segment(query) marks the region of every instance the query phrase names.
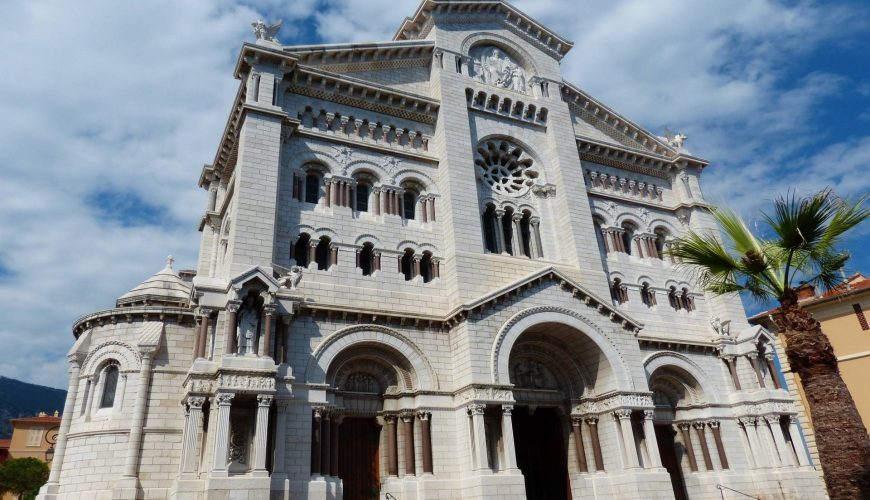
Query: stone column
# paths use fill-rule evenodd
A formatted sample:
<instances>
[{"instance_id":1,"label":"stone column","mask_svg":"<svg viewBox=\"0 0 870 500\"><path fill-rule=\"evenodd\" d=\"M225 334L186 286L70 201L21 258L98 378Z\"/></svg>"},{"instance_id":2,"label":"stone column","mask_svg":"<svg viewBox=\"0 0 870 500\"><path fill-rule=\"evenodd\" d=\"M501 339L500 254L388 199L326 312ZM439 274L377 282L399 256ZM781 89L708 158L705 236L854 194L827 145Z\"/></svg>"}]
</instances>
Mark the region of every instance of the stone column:
<instances>
[{"instance_id":1,"label":"stone column","mask_svg":"<svg viewBox=\"0 0 870 500\"><path fill-rule=\"evenodd\" d=\"M235 354L237 347L236 342L237 315L240 305L240 301L236 300L228 301L226 308L227 314L225 333L225 354Z\"/></svg>"},{"instance_id":2,"label":"stone column","mask_svg":"<svg viewBox=\"0 0 870 500\"><path fill-rule=\"evenodd\" d=\"M763 375L761 371L757 353L752 352L752 353L747 354L747 358L748 358L753 368L757 378L758 383L760 388L766 388Z\"/></svg>"},{"instance_id":3,"label":"stone column","mask_svg":"<svg viewBox=\"0 0 870 500\"><path fill-rule=\"evenodd\" d=\"M311 471L312 475L319 475L321 471L320 467L321 465L321 435L322 413L325 410L321 408L314 408L313 411L311 448Z\"/></svg>"},{"instance_id":4,"label":"stone column","mask_svg":"<svg viewBox=\"0 0 870 500\"><path fill-rule=\"evenodd\" d=\"M498 249L498 253L506 255L507 251L504 231L503 222L503 216L505 215L505 211L501 209L495 210L496 222L496 232Z\"/></svg>"},{"instance_id":5,"label":"stone column","mask_svg":"<svg viewBox=\"0 0 870 500\"><path fill-rule=\"evenodd\" d=\"M775 446L777 457L781 466L792 466L796 465L792 451L789 448L786 442L780 421L780 415L770 415L765 417L768 426L771 432Z\"/></svg>"},{"instance_id":6,"label":"stone column","mask_svg":"<svg viewBox=\"0 0 870 500\"><path fill-rule=\"evenodd\" d=\"M94 392L96 391L97 385L98 375L93 375L88 377L87 377L85 398L84 405L84 415L87 421L90 419L91 409L94 398Z\"/></svg>"},{"instance_id":7,"label":"stone column","mask_svg":"<svg viewBox=\"0 0 870 500\"><path fill-rule=\"evenodd\" d=\"M374 194L374 207L376 216L380 216L382 211L381 208L381 192L380 188L376 188L373 190Z\"/></svg>"},{"instance_id":8,"label":"stone column","mask_svg":"<svg viewBox=\"0 0 870 500\"><path fill-rule=\"evenodd\" d=\"M194 345L192 355L192 357L195 361L199 356L200 346L203 337L202 333L203 325L203 318L198 313L195 318L196 326L194 336Z\"/></svg>"},{"instance_id":9,"label":"stone column","mask_svg":"<svg viewBox=\"0 0 870 500\"><path fill-rule=\"evenodd\" d=\"M338 190L336 185L336 188L332 188L333 180L329 179L325 182L326 186L326 206L328 207L332 205L336 205L337 203L336 199Z\"/></svg>"},{"instance_id":10,"label":"stone column","mask_svg":"<svg viewBox=\"0 0 870 500\"><path fill-rule=\"evenodd\" d=\"M420 208L421 218L421 223L428 223L428 219L427 200L426 198L421 196L418 202Z\"/></svg>"},{"instance_id":11,"label":"stone column","mask_svg":"<svg viewBox=\"0 0 870 500\"><path fill-rule=\"evenodd\" d=\"M152 349L143 352L139 374L139 385L133 412L131 426L128 441L127 452L123 475L124 478L134 478L138 477L137 472L141 447L146 407L150 387L151 375L151 370L152 358L156 350Z\"/></svg>"},{"instance_id":12,"label":"stone column","mask_svg":"<svg viewBox=\"0 0 870 500\"><path fill-rule=\"evenodd\" d=\"M782 389L778 373L775 366L773 353L765 353L765 361L770 377L773 382L775 389Z\"/></svg>"},{"instance_id":13,"label":"stone column","mask_svg":"<svg viewBox=\"0 0 870 500\"><path fill-rule=\"evenodd\" d=\"M722 442L721 435L720 422L716 421L712 421L708 423L708 424L712 431L714 438L720 463L723 470L729 469L729 466L726 453Z\"/></svg>"},{"instance_id":14,"label":"stone column","mask_svg":"<svg viewBox=\"0 0 870 500\"><path fill-rule=\"evenodd\" d=\"M270 409L273 399L273 395L269 394L258 394L257 399L258 405L257 409L256 420L254 444L254 455L255 459L254 466L253 475L258 476L267 476L268 472L266 468L267 448L267 441L269 414Z\"/></svg>"},{"instance_id":15,"label":"stone column","mask_svg":"<svg viewBox=\"0 0 870 500\"><path fill-rule=\"evenodd\" d=\"M208 336L211 326L210 322L211 310L206 308L200 308L201 319L202 325L201 323L200 336L198 346L198 350L196 354L196 358L205 358L206 348L208 341Z\"/></svg>"},{"instance_id":16,"label":"stone column","mask_svg":"<svg viewBox=\"0 0 870 500\"><path fill-rule=\"evenodd\" d=\"M427 412L419 412L418 416L420 423L422 453L423 469L423 474L433 474L432 446L431 443L431 414Z\"/></svg>"},{"instance_id":17,"label":"stone column","mask_svg":"<svg viewBox=\"0 0 870 500\"><path fill-rule=\"evenodd\" d=\"M308 249L309 257L308 263L309 267L312 263L316 263L316 249L319 244L319 239L309 241L309 247Z\"/></svg>"},{"instance_id":18,"label":"stone column","mask_svg":"<svg viewBox=\"0 0 870 500\"><path fill-rule=\"evenodd\" d=\"M263 306L264 322L263 357L272 358L272 335L273 323L276 307L274 304L267 304Z\"/></svg>"},{"instance_id":19,"label":"stone column","mask_svg":"<svg viewBox=\"0 0 870 500\"><path fill-rule=\"evenodd\" d=\"M429 217L431 222L436 222L435 204L435 200L434 196L428 199L429 207Z\"/></svg>"},{"instance_id":20,"label":"stone column","mask_svg":"<svg viewBox=\"0 0 870 500\"><path fill-rule=\"evenodd\" d=\"M218 393L213 400L213 404L216 402L218 406L217 424L214 439L213 471L212 475L226 475L227 467L228 444L229 438L229 425L231 404L234 394L230 393Z\"/></svg>"},{"instance_id":21,"label":"stone column","mask_svg":"<svg viewBox=\"0 0 870 500\"><path fill-rule=\"evenodd\" d=\"M404 456L404 461L405 475L416 475L415 464L415 457L414 436L413 427L414 419L413 414L402 414L401 419L403 435L403 440L404 448L403 452Z\"/></svg>"},{"instance_id":22,"label":"stone column","mask_svg":"<svg viewBox=\"0 0 870 500\"><path fill-rule=\"evenodd\" d=\"M698 468L691 439L690 427L691 423L683 422L678 424L679 429L680 429L683 439L687 457L689 461L691 471L694 472L698 471Z\"/></svg>"},{"instance_id":23,"label":"stone column","mask_svg":"<svg viewBox=\"0 0 870 500\"><path fill-rule=\"evenodd\" d=\"M332 412L328 410L325 410L322 415L321 426L321 436L320 471L323 476L329 476L333 475L331 468L330 453L332 448L331 441L331 427Z\"/></svg>"},{"instance_id":24,"label":"stone column","mask_svg":"<svg viewBox=\"0 0 870 500\"><path fill-rule=\"evenodd\" d=\"M725 356L723 358L728 368L733 383L736 390L742 390L741 387L737 371L736 370L736 360L735 356Z\"/></svg>"},{"instance_id":25,"label":"stone column","mask_svg":"<svg viewBox=\"0 0 870 500\"><path fill-rule=\"evenodd\" d=\"M746 417L739 420L743 424L746 431L750 446L750 453L753 459L756 468L759 468L768 466L769 459L765 460L761 443L759 439L756 417Z\"/></svg>"},{"instance_id":26,"label":"stone column","mask_svg":"<svg viewBox=\"0 0 870 500\"><path fill-rule=\"evenodd\" d=\"M589 429L593 450L593 455L596 471L604 471L604 463L599 437L598 428L597 424L599 420L597 416L592 416L584 418Z\"/></svg>"},{"instance_id":27,"label":"stone column","mask_svg":"<svg viewBox=\"0 0 870 500\"><path fill-rule=\"evenodd\" d=\"M387 466L389 476L398 476L397 436L396 421L396 415L386 415L384 418L387 435Z\"/></svg>"},{"instance_id":28,"label":"stone column","mask_svg":"<svg viewBox=\"0 0 870 500\"><path fill-rule=\"evenodd\" d=\"M789 419L789 433L793 447L796 453L798 462L800 466L811 466L811 461L804 443L801 432L798 425L798 421L796 416L790 414Z\"/></svg>"},{"instance_id":29,"label":"stone column","mask_svg":"<svg viewBox=\"0 0 870 500\"><path fill-rule=\"evenodd\" d=\"M484 415L485 405L481 404L470 404L467 411L472 420L472 424L474 443L475 470L480 472L485 470L489 470L487 447L485 435Z\"/></svg>"},{"instance_id":30,"label":"stone column","mask_svg":"<svg viewBox=\"0 0 870 500\"><path fill-rule=\"evenodd\" d=\"M342 418L339 414L334 413L331 420L331 439L330 462L330 467L331 475L338 476L339 474L338 470L339 466L339 430Z\"/></svg>"},{"instance_id":31,"label":"stone column","mask_svg":"<svg viewBox=\"0 0 870 500\"><path fill-rule=\"evenodd\" d=\"M276 422L274 452L274 458L272 466L272 475L286 475L285 469L286 445L286 426L288 401L283 399L278 399L275 401L276 407Z\"/></svg>"},{"instance_id":32,"label":"stone column","mask_svg":"<svg viewBox=\"0 0 870 500\"><path fill-rule=\"evenodd\" d=\"M705 432L706 423L700 422L695 422L693 425L700 443L705 467L707 471L713 470L712 458L710 454Z\"/></svg>"},{"instance_id":33,"label":"stone column","mask_svg":"<svg viewBox=\"0 0 870 500\"><path fill-rule=\"evenodd\" d=\"M632 411L628 409L620 409L613 412L619 424L621 432L623 445L623 451L625 459L625 468L639 468L639 463L631 420Z\"/></svg>"},{"instance_id":34,"label":"stone column","mask_svg":"<svg viewBox=\"0 0 870 500\"><path fill-rule=\"evenodd\" d=\"M572 416L571 420L572 422L572 428L575 445L575 452L579 471L584 473L588 472L588 468L582 436L581 422L582 418L578 416Z\"/></svg>"},{"instance_id":35,"label":"stone column","mask_svg":"<svg viewBox=\"0 0 870 500\"><path fill-rule=\"evenodd\" d=\"M515 256L524 256L524 246L523 242L521 222L523 217L523 213L514 213L512 216L513 229L514 239L513 237L514 253Z\"/></svg>"},{"instance_id":36,"label":"stone column","mask_svg":"<svg viewBox=\"0 0 870 500\"><path fill-rule=\"evenodd\" d=\"M502 437L504 441L505 469L508 471L518 471L516 456L514 436L512 422L512 417L513 405L502 405Z\"/></svg>"},{"instance_id":37,"label":"stone column","mask_svg":"<svg viewBox=\"0 0 870 500\"><path fill-rule=\"evenodd\" d=\"M644 420L643 425L646 449L650 460L650 466L653 468L658 468L662 467L660 455L656 438L653 420L654 418L654 410L644 410Z\"/></svg>"},{"instance_id":38,"label":"stone column","mask_svg":"<svg viewBox=\"0 0 870 500\"><path fill-rule=\"evenodd\" d=\"M770 465L774 467L778 467L782 465L777 448L777 444L773 435L773 430L770 425L770 421L768 416L761 417L758 417L758 431L760 435L763 446L767 450L768 458Z\"/></svg>"},{"instance_id":39,"label":"stone column","mask_svg":"<svg viewBox=\"0 0 870 500\"><path fill-rule=\"evenodd\" d=\"M422 255L416 254L412 257L413 264L412 271L413 272L412 279L417 277L421 275L420 268L422 257Z\"/></svg>"},{"instance_id":40,"label":"stone column","mask_svg":"<svg viewBox=\"0 0 870 500\"><path fill-rule=\"evenodd\" d=\"M540 217L530 217L530 224L532 228L530 237L535 243L536 258L540 259L544 257L543 252L543 248L540 233Z\"/></svg>"},{"instance_id":41,"label":"stone column","mask_svg":"<svg viewBox=\"0 0 870 500\"><path fill-rule=\"evenodd\" d=\"M202 424L202 408L206 398L201 396L190 396L186 397L187 415L184 431L181 466L181 474L183 478L194 478L197 472L197 467L199 460L197 449L199 430Z\"/></svg>"},{"instance_id":42,"label":"stone column","mask_svg":"<svg viewBox=\"0 0 870 500\"><path fill-rule=\"evenodd\" d=\"M47 494L55 495L59 486L59 480L62 469L64 459L67 437L75 411L74 412L78 390L80 371L80 363L74 354L68 358L69 364L69 378L68 389L64 405L61 423L56 442L54 447L55 451L51 466L49 477L47 482L40 490L40 497Z\"/></svg>"}]
</instances>

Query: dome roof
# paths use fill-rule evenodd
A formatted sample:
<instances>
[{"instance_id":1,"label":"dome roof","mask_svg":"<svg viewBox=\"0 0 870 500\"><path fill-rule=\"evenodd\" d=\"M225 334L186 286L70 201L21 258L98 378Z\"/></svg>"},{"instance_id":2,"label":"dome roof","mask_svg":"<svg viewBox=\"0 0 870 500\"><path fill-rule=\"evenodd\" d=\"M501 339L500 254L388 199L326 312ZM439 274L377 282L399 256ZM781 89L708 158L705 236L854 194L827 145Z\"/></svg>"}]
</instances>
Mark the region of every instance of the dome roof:
<instances>
[{"instance_id":1,"label":"dome roof","mask_svg":"<svg viewBox=\"0 0 870 500\"><path fill-rule=\"evenodd\" d=\"M191 285L179 276L172 268L173 258L169 255L166 260L166 266L155 274L122 296L117 301L117 307L128 307L136 305L163 305L184 306L188 304L191 289Z\"/></svg>"}]
</instances>

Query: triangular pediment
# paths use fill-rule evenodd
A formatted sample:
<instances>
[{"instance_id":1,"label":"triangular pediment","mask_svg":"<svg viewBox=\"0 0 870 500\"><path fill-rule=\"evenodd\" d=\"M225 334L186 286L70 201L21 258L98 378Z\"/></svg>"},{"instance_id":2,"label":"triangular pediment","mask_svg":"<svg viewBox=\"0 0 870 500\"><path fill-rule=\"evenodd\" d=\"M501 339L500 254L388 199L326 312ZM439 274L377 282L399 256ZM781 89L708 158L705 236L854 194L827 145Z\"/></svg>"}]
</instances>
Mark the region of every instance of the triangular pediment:
<instances>
[{"instance_id":1,"label":"triangular pediment","mask_svg":"<svg viewBox=\"0 0 870 500\"><path fill-rule=\"evenodd\" d=\"M549 54L559 61L573 47L573 43L506 2L497 0L423 0L413 15L405 19L394 36L393 40L418 40L426 38L434 24L436 17L441 18L451 24L460 24L464 22L480 22L481 16L488 16Z\"/></svg>"},{"instance_id":2,"label":"triangular pediment","mask_svg":"<svg viewBox=\"0 0 870 500\"><path fill-rule=\"evenodd\" d=\"M513 299L523 291L547 281L558 283L561 289L576 299L578 303L586 308L595 310L598 314L613 322L620 324L624 329L637 333L643 328L643 324L639 322L612 306L610 299L602 299L552 266L537 271L454 309L448 316L447 320L448 324L461 321L471 313L481 312L496 305Z\"/></svg>"},{"instance_id":3,"label":"triangular pediment","mask_svg":"<svg viewBox=\"0 0 870 500\"><path fill-rule=\"evenodd\" d=\"M280 288L279 283L274 278L270 272L267 272L259 266L254 266L232 278L229 283L231 288L238 291L247 286L255 285L259 287L266 287L270 293L274 293Z\"/></svg>"}]
</instances>

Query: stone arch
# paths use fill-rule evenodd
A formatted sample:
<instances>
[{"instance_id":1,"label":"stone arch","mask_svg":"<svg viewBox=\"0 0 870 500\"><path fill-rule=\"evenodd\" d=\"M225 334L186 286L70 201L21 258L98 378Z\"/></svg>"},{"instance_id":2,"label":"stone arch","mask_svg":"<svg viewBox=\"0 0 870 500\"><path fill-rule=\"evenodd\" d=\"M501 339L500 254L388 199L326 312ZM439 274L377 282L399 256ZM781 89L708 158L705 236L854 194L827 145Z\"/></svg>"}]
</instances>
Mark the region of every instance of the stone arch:
<instances>
[{"instance_id":1,"label":"stone arch","mask_svg":"<svg viewBox=\"0 0 870 500\"><path fill-rule=\"evenodd\" d=\"M710 381L711 377L700 366L684 355L671 351L661 351L649 355L643 362L646 376L651 388L656 377L665 374L678 381L692 394L695 403L718 403L717 391Z\"/></svg>"},{"instance_id":2,"label":"stone arch","mask_svg":"<svg viewBox=\"0 0 870 500\"><path fill-rule=\"evenodd\" d=\"M312 226L304 224L300 224L296 226L293 234L298 236L303 233L307 233L313 241L325 236L330 239L332 243L343 243L342 240L337 232L329 228L324 227L316 228Z\"/></svg>"},{"instance_id":3,"label":"stone arch","mask_svg":"<svg viewBox=\"0 0 870 500\"><path fill-rule=\"evenodd\" d=\"M389 177L388 173L383 168L383 167L369 160L355 160L348 163L342 170L343 174L349 177L355 177L358 175L365 174L374 178L376 182L382 182Z\"/></svg>"},{"instance_id":4,"label":"stone arch","mask_svg":"<svg viewBox=\"0 0 870 500\"><path fill-rule=\"evenodd\" d=\"M366 243L370 243L376 248L383 248L383 245L381 241L377 236L369 234L360 234L354 241L354 246L361 246Z\"/></svg>"},{"instance_id":5,"label":"stone arch","mask_svg":"<svg viewBox=\"0 0 870 500\"><path fill-rule=\"evenodd\" d=\"M290 170L302 173L303 169L306 165L317 165L322 175L335 173L335 159L329 155L319 151L310 150L301 153L287 156L293 159L289 164Z\"/></svg>"},{"instance_id":6,"label":"stone arch","mask_svg":"<svg viewBox=\"0 0 870 500\"><path fill-rule=\"evenodd\" d=\"M643 285L644 282L648 283L651 288L654 288L654 285L655 281L648 275L639 275L635 283L639 286Z\"/></svg>"},{"instance_id":7,"label":"stone arch","mask_svg":"<svg viewBox=\"0 0 870 500\"><path fill-rule=\"evenodd\" d=\"M647 226L637 216L637 215L630 212L622 212L613 217L614 225L620 227L627 222L632 224L636 227L638 231L643 231Z\"/></svg>"},{"instance_id":8,"label":"stone arch","mask_svg":"<svg viewBox=\"0 0 870 500\"><path fill-rule=\"evenodd\" d=\"M657 228L661 227L665 229L672 236L676 236L679 232L671 223L665 220L660 218L652 219L647 226L647 230L650 232L654 232Z\"/></svg>"},{"instance_id":9,"label":"stone arch","mask_svg":"<svg viewBox=\"0 0 870 500\"><path fill-rule=\"evenodd\" d=\"M386 349L403 357L412 371L415 384L413 388L421 390L436 390L440 388L436 373L422 350L409 339L400 333L384 326L370 324L368 325L357 325L341 329L324 338L314 350L305 372L305 379L307 383L327 383L327 374L331 365L343 351L353 346L367 346Z\"/></svg>"},{"instance_id":10,"label":"stone arch","mask_svg":"<svg viewBox=\"0 0 870 500\"><path fill-rule=\"evenodd\" d=\"M594 380L592 370L589 369L588 387L598 392L609 390L633 390L634 385L623 356L614 345L612 339L590 319L575 311L565 308L546 306L541 306L524 310L511 317L501 328L494 341L491 354L491 367L493 384L509 384L509 357L514 345L522 334L538 325L553 324L571 328L593 343L600 352L600 361L607 362L598 364ZM597 385L603 379L611 379L602 387Z\"/></svg>"},{"instance_id":11,"label":"stone arch","mask_svg":"<svg viewBox=\"0 0 870 500\"><path fill-rule=\"evenodd\" d=\"M538 69L534 62L534 58L523 48L505 36L490 32L484 32L482 33L476 33L466 37L460 44L460 53L469 56L472 49L477 46L486 44L495 46L503 50L517 60L517 62L522 64L527 73L529 79L538 74Z\"/></svg>"},{"instance_id":12,"label":"stone arch","mask_svg":"<svg viewBox=\"0 0 870 500\"><path fill-rule=\"evenodd\" d=\"M101 344L89 352L82 364L81 373L85 375L95 375L108 361L112 360L117 361L121 372L130 372L138 370L141 361L141 357L138 352L132 345L119 341L109 341Z\"/></svg>"},{"instance_id":13,"label":"stone arch","mask_svg":"<svg viewBox=\"0 0 870 500\"><path fill-rule=\"evenodd\" d=\"M397 171L392 177L392 180L395 185L401 185L404 183L414 183L418 185L422 188L420 194L437 194L435 187L435 183L432 178L418 170L412 169L405 169Z\"/></svg>"}]
</instances>

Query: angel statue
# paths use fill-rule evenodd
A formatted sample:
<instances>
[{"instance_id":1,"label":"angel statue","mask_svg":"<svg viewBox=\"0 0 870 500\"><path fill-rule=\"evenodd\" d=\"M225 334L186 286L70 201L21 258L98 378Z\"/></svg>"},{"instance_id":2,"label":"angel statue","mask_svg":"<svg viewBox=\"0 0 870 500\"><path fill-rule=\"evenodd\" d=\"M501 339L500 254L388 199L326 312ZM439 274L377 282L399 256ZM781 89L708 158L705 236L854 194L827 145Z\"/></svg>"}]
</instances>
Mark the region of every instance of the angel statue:
<instances>
[{"instance_id":1,"label":"angel statue","mask_svg":"<svg viewBox=\"0 0 870 500\"><path fill-rule=\"evenodd\" d=\"M665 130L665 139L668 145L678 150L683 148L685 142L688 138L685 134L681 133L675 133L666 127Z\"/></svg>"},{"instance_id":2,"label":"angel statue","mask_svg":"<svg viewBox=\"0 0 870 500\"><path fill-rule=\"evenodd\" d=\"M269 42L279 43L276 37L278 32L280 30L282 23L282 19L269 26L268 26L261 20L257 20L251 24L257 41L263 40Z\"/></svg>"}]
</instances>

